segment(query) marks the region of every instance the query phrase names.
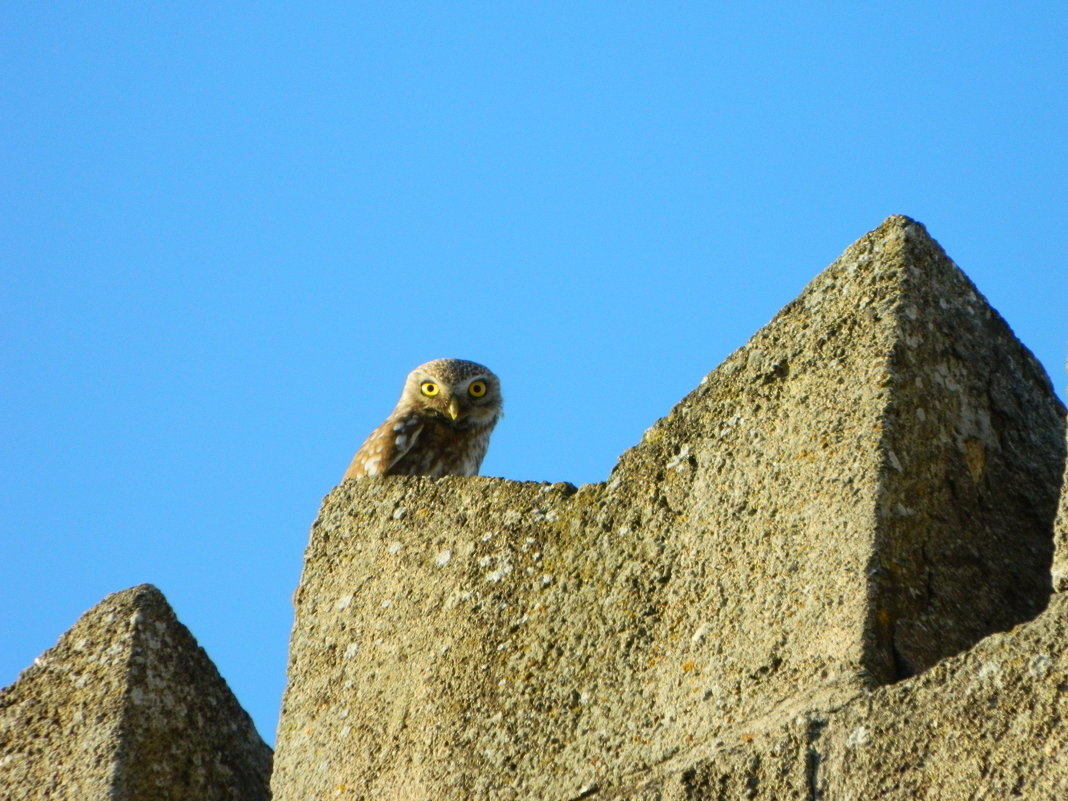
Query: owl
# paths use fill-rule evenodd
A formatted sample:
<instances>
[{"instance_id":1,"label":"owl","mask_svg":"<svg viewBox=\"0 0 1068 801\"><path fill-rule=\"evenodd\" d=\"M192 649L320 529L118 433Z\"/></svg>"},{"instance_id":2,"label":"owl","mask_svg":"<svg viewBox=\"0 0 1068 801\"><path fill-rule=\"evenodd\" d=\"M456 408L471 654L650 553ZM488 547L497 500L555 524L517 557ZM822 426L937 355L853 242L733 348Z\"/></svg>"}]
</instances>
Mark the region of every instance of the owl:
<instances>
[{"instance_id":1,"label":"owl","mask_svg":"<svg viewBox=\"0 0 1068 801\"><path fill-rule=\"evenodd\" d=\"M439 476L450 474L469 476L476 474L485 455L492 430L503 413L499 379L487 368L474 362L452 359L438 359L419 366L408 375L400 399L391 414L369 436L356 453L342 480L380 475L412 475Z\"/></svg>"}]
</instances>

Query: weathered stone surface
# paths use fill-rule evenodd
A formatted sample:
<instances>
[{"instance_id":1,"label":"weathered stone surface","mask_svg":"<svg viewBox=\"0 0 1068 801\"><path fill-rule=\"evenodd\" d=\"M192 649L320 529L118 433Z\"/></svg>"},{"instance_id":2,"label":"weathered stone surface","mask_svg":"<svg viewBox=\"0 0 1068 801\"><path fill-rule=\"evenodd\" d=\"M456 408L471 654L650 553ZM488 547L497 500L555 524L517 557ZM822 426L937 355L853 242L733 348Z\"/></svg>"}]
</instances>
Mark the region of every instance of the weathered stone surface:
<instances>
[{"instance_id":1,"label":"weathered stone surface","mask_svg":"<svg viewBox=\"0 0 1068 801\"><path fill-rule=\"evenodd\" d=\"M655 776L680 776L732 738L805 719L793 751L806 754L819 717L872 686L910 675L1042 610L1050 593L1051 530L1064 451L1063 412L1041 367L919 224L895 216L859 241L626 453L607 483L573 489L488 479L379 479L345 483L327 497L312 532L300 585L274 779L274 797L567 799L651 790ZM730 786L734 770L694 775L691 783Z\"/></svg>"},{"instance_id":2,"label":"weathered stone surface","mask_svg":"<svg viewBox=\"0 0 1068 801\"><path fill-rule=\"evenodd\" d=\"M1052 570L1052 576L1055 592L1068 592L1068 463L1066 463L1060 498L1059 509L1055 525L1055 552Z\"/></svg>"},{"instance_id":3,"label":"weathered stone surface","mask_svg":"<svg viewBox=\"0 0 1068 801\"><path fill-rule=\"evenodd\" d=\"M938 799L944 801L1021 798L1031 801L1058 801L1068 797L1068 688L1068 594L1055 596L1042 616L1009 632L991 635L968 652L947 659L925 673L897 684L865 692L845 707L826 715L805 714L771 729L739 730L719 745L717 750L683 769L661 771L641 785L604 797L603 801L721 801L739 799L830 801Z\"/></svg>"},{"instance_id":4,"label":"weathered stone surface","mask_svg":"<svg viewBox=\"0 0 1068 801\"><path fill-rule=\"evenodd\" d=\"M873 693L868 704L857 704L843 710L833 721L835 735L826 739L820 772L820 785L826 799L885 799L889 801L935 798L945 801L1021 798L1031 801L1057 801L1068 797L1068 610L1068 595L1054 596L1047 611L1034 621L1007 633L993 635L967 653L948 659L923 675Z\"/></svg>"},{"instance_id":5,"label":"weathered stone surface","mask_svg":"<svg viewBox=\"0 0 1068 801\"><path fill-rule=\"evenodd\" d=\"M827 717L811 715L802 715L769 729L759 728L755 731L740 729L714 745L709 754L684 767L665 765L651 772L640 785L629 787L598 797L598 801L734 801L738 799L760 799L764 801L830 801L822 792L820 777L821 761L825 756L817 749L826 740Z\"/></svg>"},{"instance_id":6,"label":"weathered stone surface","mask_svg":"<svg viewBox=\"0 0 1068 801\"><path fill-rule=\"evenodd\" d=\"M881 682L910 675L996 631L1032 617L1044 608L1050 589L1051 525L1064 455L1064 412L1042 367L918 222L893 216L850 248L770 323L647 434L643 446L624 456L621 472L629 484L656 487L671 508L706 528L716 544L717 579L733 584L723 601L734 608L729 618L749 618L759 606L748 588L770 584L802 594L833 581L831 593L867 608L858 638L859 607L826 608L800 594L778 598L780 607L795 610L788 627L838 642L828 649L816 639L811 650L785 657L857 664ZM770 537L772 563L730 553ZM684 453L697 469L663 468ZM770 624L765 635L771 653L780 628ZM863 641L860 658L839 648L854 648ZM798 579L797 567L815 583Z\"/></svg>"},{"instance_id":7,"label":"weathered stone surface","mask_svg":"<svg viewBox=\"0 0 1068 801\"><path fill-rule=\"evenodd\" d=\"M173 801L196 799L259 801L269 798L270 752L202 649L176 617L161 593L148 584L110 595L89 611L11 685L0 691L0 786L3 799L69 799L73 801Z\"/></svg>"}]
</instances>

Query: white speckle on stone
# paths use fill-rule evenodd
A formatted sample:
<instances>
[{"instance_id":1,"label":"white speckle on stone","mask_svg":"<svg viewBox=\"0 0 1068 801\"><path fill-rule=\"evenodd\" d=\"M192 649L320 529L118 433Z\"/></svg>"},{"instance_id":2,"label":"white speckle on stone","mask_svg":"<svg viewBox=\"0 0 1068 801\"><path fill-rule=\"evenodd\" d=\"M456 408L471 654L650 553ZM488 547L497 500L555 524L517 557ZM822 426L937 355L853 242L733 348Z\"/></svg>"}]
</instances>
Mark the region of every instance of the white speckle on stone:
<instances>
[{"instance_id":1,"label":"white speckle on stone","mask_svg":"<svg viewBox=\"0 0 1068 801\"><path fill-rule=\"evenodd\" d=\"M626 536L630 534L632 530L629 525L624 525L619 528L617 532L619 536Z\"/></svg>"},{"instance_id":2,"label":"white speckle on stone","mask_svg":"<svg viewBox=\"0 0 1068 801\"><path fill-rule=\"evenodd\" d=\"M757 373L761 372L764 361L764 352L757 348L753 348L747 353L746 363L746 367L750 370Z\"/></svg>"},{"instance_id":3,"label":"white speckle on stone","mask_svg":"<svg viewBox=\"0 0 1068 801\"><path fill-rule=\"evenodd\" d=\"M408 510L406 507L399 507L394 510L392 517L395 520L400 520L404 518L407 514Z\"/></svg>"},{"instance_id":4,"label":"white speckle on stone","mask_svg":"<svg viewBox=\"0 0 1068 801\"><path fill-rule=\"evenodd\" d=\"M359 650L359 645L356 641L347 646L344 655L344 659L352 659L358 654Z\"/></svg>"},{"instance_id":5,"label":"white speckle on stone","mask_svg":"<svg viewBox=\"0 0 1068 801\"><path fill-rule=\"evenodd\" d=\"M1052 661L1050 657L1042 652L1033 656L1028 665L1028 671L1030 675L1036 678L1040 678L1046 675L1052 667Z\"/></svg>"},{"instance_id":6,"label":"white speckle on stone","mask_svg":"<svg viewBox=\"0 0 1068 801\"><path fill-rule=\"evenodd\" d=\"M350 715L350 711L347 707L338 711L338 719L346 719Z\"/></svg>"},{"instance_id":7,"label":"white speckle on stone","mask_svg":"<svg viewBox=\"0 0 1068 801\"><path fill-rule=\"evenodd\" d=\"M977 675L980 680L988 680L997 677L1001 669L1000 663L992 660L981 665Z\"/></svg>"},{"instance_id":8,"label":"white speckle on stone","mask_svg":"<svg viewBox=\"0 0 1068 801\"><path fill-rule=\"evenodd\" d=\"M391 607L393 603L391 599L385 599L381 604L381 608L386 609Z\"/></svg>"},{"instance_id":9,"label":"white speckle on stone","mask_svg":"<svg viewBox=\"0 0 1068 801\"><path fill-rule=\"evenodd\" d=\"M488 555L480 558L478 563L480 567L488 567L496 557Z\"/></svg>"},{"instance_id":10,"label":"white speckle on stone","mask_svg":"<svg viewBox=\"0 0 1068 801\"><path fill-rule=\"evenodd\" d=\"M388 552L394 555L398 553L403 547L402 543L398 542L392 542L388 547Z\"/></svg>"},{"instance_id":11,"label":"white speckle on stone","mask_svg":"<svg viewBox=\"0 0 1068 801\"><path fill-rule=\"evenodd\" d=\"M695 645L703 641L707 635L712 629L712 625L706 622L700 625L691 637L691 644Z\"/></svg>"},{"instance_id":12,"label":"white speckle on stone","mask_svg":"<svg viewBox=\"0 0 1068 801\"><path fill-rule=\"evenodd\" d=\"M349 594L344 596L338 600L335 606L336 611L342 611L348 608L352 601L354 596L351 594Z\"/></svg>"},{"instance_id":13,"label":"white speckle on stone","mask_svg":"<svg viewBox=\"0 0 1068 801\"><path fill-rule=\"evenodd\" d=\"M554 522L558 520L558 516L554 510L538 509L532 512L532 517L535 521L539 521L546 520L544 521Z\"/></svg>"},{"instance_id":14,"label":"white speckle on stone","mask_svg":"<svg viewBox=\"0 0 1068 801\"><path fill-rule=\"evenodd\" d=\"M340 730L339 735L343 738L347 738L351 732L351 726L345 726Z\"/></svg>"},{"instance_id":15,"label":"white speckle on stone","mask_svg":"<svg viewBox=\"0 0 1068 801\"><path fill-rule=\"evenodd\" d=\"M405 434L399 434L395 439L395 446L397 450L401 452L405 451L408 447L408 436Z\"/></svg>"},{"instance_id":16,"label":"white speckle on stone","mask_svg":"<svg viewBox=\"0 0 1068 801\"><path fill-rule=\"evenodd\" d=\"M554 575L546 574L541 577L541 582L542 586L547 586L553 583L554 579Z\"/></svg>"},{"instance_id":17,"label":"white speckle on stone","mask_svg":"<svg viewBox=\"0 0 1068 801\"><path fill-rule=\"evenodd\" d=\"M698 386L702 386L708 383L709 379L709 377L706 373L701 379Z\"/></svg>"},{"instance_id":18,"label":"white speckle on stone","mask_svg":"<svg viewBox=\"0 0 1068 801\"><path fill-rule=\"evenodd\" d=\"M487 581L494 582L499 582L512 571L512 566L506 563L500 566L497 570L487 573L485 577Z\"/></svg>"},{"instance_id":19,"label":"white speckle on stone","mask_svg":"<svg viewBox=\"0 0 1068 801\"><path fill-rule=\"evenodd\" d=\"M434 562L438 567L442 567L448 564L451 559L452 555L451 551L446 550L439 553L435 558Z\"/></svg>"},{"instance_id":20,"label":"white speckle on stone","mask_svg":"<svg viewBox=\"0 0 1068 801\"><path fill-rule=\"evenodd\" d=\"M615 490L620 486L621 480L619 476L615 476L607 483L606 488L610 490Z\"/></svg>"},{"instance_id":21,"label":"white speckle on stone","mask_svg":"<svg viewBox=\"0 0 1068 801\"><path fill-rule=\"evenodd\" d=\"M951 369L947 364L943 363L935 365L931 371L935 383L940 385L953 392L960 392L962 388L960 383L958 382Z\"/></svg>"},{"instance_id":22,"label":"white speckle on stone","mask_svg":"<svg viewBox=\"0 0 1068 801\"><path fill-rule=\"evenodd\" d=\"M687 459L690 453L690 448L689 444L685 444L674 457L671 458L666 465L667 470L675 469L677 473L685 470L688 465Z\"/></svg>"},{"instance_id":23,"label":"white speckle on stone","mask_svg":"<svg viewBox=\"0 0 1068 801\"><path fill-rule=\"evenodd\" d=\"M848 737L846 743L846 747L851 749L868 744L870 740L870 732L865 726L858 726Z\"/></svg>"},{"instance_id":24,"label":"white speckle on stone","mask_svg":"<svg viewBox=\"0 0 1068 801\"><path fill-rule=\"evenodd\" d=\"M886 452L889 463L893 468L899 472L903 472L903 467L899 459L892 449L887 448Z\"/></svg>"}]
</instances>

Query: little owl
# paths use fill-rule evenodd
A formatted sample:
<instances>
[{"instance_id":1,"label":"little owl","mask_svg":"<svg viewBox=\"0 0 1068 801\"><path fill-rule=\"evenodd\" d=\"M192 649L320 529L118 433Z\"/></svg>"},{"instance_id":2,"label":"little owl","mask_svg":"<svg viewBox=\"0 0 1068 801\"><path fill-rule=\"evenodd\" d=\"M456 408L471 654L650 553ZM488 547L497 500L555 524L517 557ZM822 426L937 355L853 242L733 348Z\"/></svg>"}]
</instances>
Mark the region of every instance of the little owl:
<instances>
[{"instance_id":1,"label":"little owl","mask_svg":"<svg viewBox=\"0 0 1068 801\"><path fill-rule=\"evenodd\" d=\"M438 359L415 368L407 377L401 397L391 414L369 436L356 453L342 480L380 475L422 475L435 477L450 474L469 476L476 474L487 450L490 435L502 413L502 401L498 377L484 366L468 361L452 359Z\"/></svg>"}]
</instances>

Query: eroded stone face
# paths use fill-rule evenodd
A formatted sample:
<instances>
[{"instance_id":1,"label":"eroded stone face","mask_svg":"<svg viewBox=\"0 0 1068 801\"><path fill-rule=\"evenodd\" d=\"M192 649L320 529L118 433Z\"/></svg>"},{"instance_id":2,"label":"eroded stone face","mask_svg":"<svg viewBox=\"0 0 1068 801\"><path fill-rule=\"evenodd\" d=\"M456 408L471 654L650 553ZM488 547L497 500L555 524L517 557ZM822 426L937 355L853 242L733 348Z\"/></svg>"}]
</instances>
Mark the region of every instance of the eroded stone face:
<instances>
[{"instance_id":1,"label":"eroded stone face","mask_svg":"<svg viewBox=\"0 0 1068 801\"><path fill-rule=\"evenodd\" d=\"M0 692L0 785L2 798L129 801L208 798L232 801L267 801L272 755L206 655L177 618L159 591L148 584L108 596L86 614L11 685Z\"/></svg>"},{"instance_id":2,"label":"eroded stone face","mask_svg":"<svg viewBox=\"0 0 1068 801\"><path fill-rule=\"evenodd\" d=\"M770 727L760 720L724 737L711 752L699 755L685 768L654 772L643 782L598 797L606 801L682 801L745 798L757 801L867 799L894 801L935 798L941 801L1018 798L1054 801L1068 796L1068 740L1062 724L1068 714L1068 650L1068 595L1056 595L1043 615L1009 632L989 636L967 652L948 659L918 677L871 691L838 710L805 713Z\"/></svg>"},{"instance_id":3,"label":"eroded stone face","mask_svg":"<svg viewBox=\"0 0 1068 801\"><path fill-rule=\"evenodd\" d=\"M1049 597L1050 532L1064 450L1063 411L1039 365L918 223L896 216L853 246L628 451L606 483L579 488L488 479L379 479L345 483L326 499L312 532L300 586L273 788L279 801L317 797L544 799L609 796L652 775L678 773L744 730L835 709L867 689L925 669L992 632L1032 617Z\"/></svg>"},{"instance_id":4,"label":"eroded stone face","mask_svg":"<svg viewBox=\"0 0 1068 801\"><path fill-rule=\"evenodd\" d=\"M1055 552L1052 572L1052 578L1055 592L1068 592L1068 463L1066 463L1060 498L1059 507L1054 529Z\"/></svg>"},{"instance_id":5,"label":"eroded stone face","mask_svg":"<svg viewBox=\"0 0 1068 801\"><path fill-rule=\"evenodd\" d=\"M832 717L825 741L818 744L821 759L818 780L826 798L875 798L905 801L920 797L935 797L949 801L985 798L1059 799L1068 796L1068 742L1063 723L1068 712L1068 649L1068 596L1058 595L1039 618L1010 632L992 635L970 651L947 660L918 678L876 691L865 705L857 704Z\"/></svg>"}]
</instances>

